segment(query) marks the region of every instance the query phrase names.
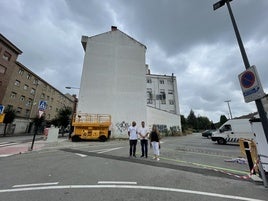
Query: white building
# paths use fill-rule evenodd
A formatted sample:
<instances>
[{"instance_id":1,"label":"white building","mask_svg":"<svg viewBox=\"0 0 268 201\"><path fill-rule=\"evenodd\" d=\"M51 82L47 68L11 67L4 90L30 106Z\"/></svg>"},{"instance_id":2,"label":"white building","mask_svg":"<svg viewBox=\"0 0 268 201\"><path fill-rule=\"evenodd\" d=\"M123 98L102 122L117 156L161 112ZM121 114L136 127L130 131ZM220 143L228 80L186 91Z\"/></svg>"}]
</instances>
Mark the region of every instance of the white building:
<instances>
[{"instance_id":1,"label":"white building","mask_svg":"<svg viewBox=\"0 0 268 201\"><path fill-rule=\"evenodd\" d=\"M176 78L173 73L171 76L165 75L161 75L151 74L147 66L147 71L146 80L147 84L146 88L147 94L147 122L150 124L157 124L160 130L166 130L164 129L170 130L172 126L174 130L181 131L181 125L179 105L178 97L177 84Z\"/></svg>"},{"instance_id":2,"label":"white building","mask_svg":"<svg viewBox=\"0 0 268 201\"><path fill-rule=\"evenodd\" d=\"M163 111L149 106L147 108L147 98L146 91L147 87L146 78L147 78L145 60L146 46L137 41L121 31L112 25L111 31L91 37L82 36L82 43L85 53L84 62L81 80L77 113L104 114L110 114L112 118L112 124L111 129L113 137L127 137L127 129L130 125L132 121L136 121L139 127L141 121L145 121L148 125L155 124L171 126L180 126L180 118L178 118L177 108L173 107L159 109L172 110L172 113ZM171 115L177 120L176 125L170 115ZM165 118L166 114L169 119ZM165 120L161 120L164 116Z\"/></svg>"}]
</instances>

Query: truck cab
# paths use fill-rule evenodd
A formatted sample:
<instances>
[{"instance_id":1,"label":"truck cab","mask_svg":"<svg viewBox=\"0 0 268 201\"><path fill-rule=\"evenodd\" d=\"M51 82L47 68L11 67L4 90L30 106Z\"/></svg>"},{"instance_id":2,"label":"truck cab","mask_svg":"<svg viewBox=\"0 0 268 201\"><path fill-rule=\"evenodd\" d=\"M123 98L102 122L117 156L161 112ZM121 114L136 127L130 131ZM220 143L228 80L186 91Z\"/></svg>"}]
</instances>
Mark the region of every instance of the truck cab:
<instances>
[{"instance_id":1,"label":"truck cab","mask_svg":"<svg viewBox=\"0 0 268 201\"><path fill-rule=\"evenodd\" d=\"M253 139L253 132L252 132L250 124L249 119L230 119L221 126L217 131L213 132L211 137L212 141L217 141L218 144L234 143L238 143L240 138L249 139Z\"/></svg>"}]
</instances>

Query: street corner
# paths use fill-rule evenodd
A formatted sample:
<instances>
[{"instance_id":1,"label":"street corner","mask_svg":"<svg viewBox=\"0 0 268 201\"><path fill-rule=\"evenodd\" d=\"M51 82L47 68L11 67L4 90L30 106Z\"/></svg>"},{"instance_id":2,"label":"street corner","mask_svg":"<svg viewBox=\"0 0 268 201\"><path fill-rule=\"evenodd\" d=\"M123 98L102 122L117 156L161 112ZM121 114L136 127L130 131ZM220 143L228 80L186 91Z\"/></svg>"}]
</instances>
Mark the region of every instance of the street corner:
<instances>
[{"instance_id":1,"label":"street corner","mask_svg":"<svg viewBox=\"0 0 268 201\"><path fill-rule=\"evenodd\" d=\"M18 154L28 153L28 152L41 150L45 145L44 143L35 143L33 147L33 149L31 149L31 143L22 143L24 144L19 144L11 146L2 147L0 150L0 158L2 157L6 157Z\"/></svg>"}]
</instances>

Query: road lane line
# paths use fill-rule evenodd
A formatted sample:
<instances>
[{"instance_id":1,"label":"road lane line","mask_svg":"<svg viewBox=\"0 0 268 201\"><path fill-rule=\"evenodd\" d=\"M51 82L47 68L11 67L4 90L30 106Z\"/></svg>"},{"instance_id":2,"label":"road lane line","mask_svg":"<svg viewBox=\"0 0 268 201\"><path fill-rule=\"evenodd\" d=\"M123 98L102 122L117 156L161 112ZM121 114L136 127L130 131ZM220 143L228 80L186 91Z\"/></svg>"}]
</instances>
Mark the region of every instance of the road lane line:
<instances>
[{"instance_id":1,"label":"road lane line","mask_svg":"<svg viewBox=\"0 0 268 201\"><path fill-rule=\"evenodd\" d=\"M74 153L77 155L81 157L87 157L87 155L78 153Z\"/></svg>"},{"instance_id":2,"label":"road lane line","mask_svg":"<svg viewBox=\"0 0 268 201\"><path fill-rule=\"evenodd\" d=\"M254 201L266 201L260 199L244 197L239 196L222 194L199 191L181 189L164 187L146 186L126 185L64 185L62 186L44 186L36 187L8 189L0 189L0 193L20 192L27 191L47 190L72 189L99 189L103 188L103 189L107 188L112 189L118 189L116 188L123 189L137 189L144 190L167 191L172 192L189 194L200 195L211 197L223 198L235 200Z\"/></svg>"},{"instance_id":3,"label":"road lane line","mask_svg":"<svg viewBox=\"0 0 268 201\"><path fill-rule=\"evenodd\" d=\"M204 167L202 168L217 169L227 171L228 171L241 174L248 174L248 172L244 171L242 171L226 168L214 166L198 163L186 161L181 160L177 159L173 159L160 156L162 157L159 158L166 160L172 161L180 163L191 164L195 166Z\"/></svg>"},{"instance_id":4,"label":"road lane line","mask_svg":"<svg viewBox=\"0 0 268 201\"><path fill-rule=\"evenodd\" d=\"M28 187L39 186L44 186L57 185L60 183L58 182L54 182L50 183L42 183L28 184L24 184L11 186L14 188Z\"/></svg>"},{"instance_id":5,"label":"road lane line","mask_svg":"<svg viewBox=\"0 0 268 201\"><path fill-rule=\"evenodd\" d=\"M114 148L104 149L97 150L87 151L90 152L95 152L99 153L99 154L108 152L116 150L123 148L124 147L118 147Z\"/></svg>"},{"instance_id":6,"label":"road lane line","mask_svg":"<svg viewBox=\"0 0 268 201\"><path fill-rule=\"evenodd\" d=\"M132 185L130 184L134 185L137 185L137 182L133 182L119 181L98 181L98 184L121 184Z\"/></svg>"}]
</instances>

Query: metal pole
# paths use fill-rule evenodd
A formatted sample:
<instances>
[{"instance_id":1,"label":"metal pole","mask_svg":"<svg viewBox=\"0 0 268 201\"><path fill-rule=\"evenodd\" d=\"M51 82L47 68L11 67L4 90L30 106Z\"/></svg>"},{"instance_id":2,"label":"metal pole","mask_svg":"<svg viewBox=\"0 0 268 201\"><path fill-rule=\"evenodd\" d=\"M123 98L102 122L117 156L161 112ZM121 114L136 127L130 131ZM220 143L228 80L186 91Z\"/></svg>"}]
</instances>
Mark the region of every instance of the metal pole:
<instances>
[{"instance_id":1,"label":"metal pole","mask_svg":"<svg viewBox=\"0 0 268 201\"><path fill-rule=\"evenodd\" d=\"M245 49L244 48L237 25L234 17L232 11L229 1L229 0L226 1L226 2L231 19L235 33L237 38L238 44L240 48L241 53L244 63L246 69L250 67L250 66ZM268 124L267 115L265 111L262 103L260 99L256 99L255 102L258 112L259 113L262 124L266 138L267 144L268 142Z\"/></svg>"},{"instance_id":2,"label":"metal pole","mask_svg":"<svg viewBox=\"0 0 268 201\"><path fill-rule=\"evenodd\" d=\"M232 115L231 110L229 103L230 102L232 101L230 100L226 100L225 102L227 103L229 111L230 117L230 119L232 119Z\"/></svg>"},{"instance_id":3,"label":"metal pole","mask_svg":"<svg viewBox=\"0 0 268 201\"><path fill-rule=\"evenodd\" d=\"M242 40L240 36L238 28L236 24L235 19L232 12L231 7L229 1L231 0L226 0L226 2L231 19L233 25L233 29L234 28L238 43L244 63L246 69L248 69L250 66L245 50L243 45ZM266 143L268 144L268 124L267 115L262 104L261 99L256 99L255 102L262 124L266 139ZM265 182L267 185L267 176L265 175L261 175L263 176L263 180L265 180L264 184Z\"/></svg>"}]
</instances>

